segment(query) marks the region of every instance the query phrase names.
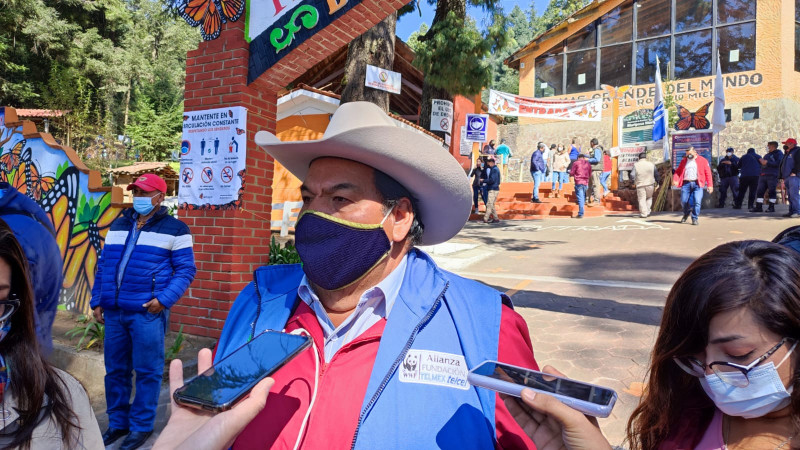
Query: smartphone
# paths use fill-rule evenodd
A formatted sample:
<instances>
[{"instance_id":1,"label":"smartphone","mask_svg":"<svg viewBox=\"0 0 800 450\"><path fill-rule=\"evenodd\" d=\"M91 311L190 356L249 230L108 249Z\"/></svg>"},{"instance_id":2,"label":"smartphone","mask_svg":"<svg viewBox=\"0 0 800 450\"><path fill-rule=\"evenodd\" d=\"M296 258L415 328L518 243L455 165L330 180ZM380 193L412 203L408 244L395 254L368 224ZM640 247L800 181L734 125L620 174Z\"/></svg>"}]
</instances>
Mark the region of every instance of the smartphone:
<instances>
[{"instance_id":1,"label":"smartphone","mask_svg":"<svg viewBox=\"0 0 800 450\"><path fill-rule=\"evenodd\" d=\"M217 412L228 410L248 394L251 389L261 380L271 375L293 358L311 345L311 337L272 331L265 331L237 349L201 374L191 379L173 393L174 401L180 405Z\"/></svg>"},{"instance_id":2,"label":"smartphone","mask_svg":"<svg viewBox=\"0 0 800 450\"><path fill-rule=\"evenodd\" d=\"M560 377L524 368L493 361L485 361L470 371L468 375L468 382L472 385L519 397L524 388L530 388L535 391L551 395L570 407L591 416L604 418L609 416L617 399L617 394L614 390L600 386Z\"/></svg>"}]
</instances>

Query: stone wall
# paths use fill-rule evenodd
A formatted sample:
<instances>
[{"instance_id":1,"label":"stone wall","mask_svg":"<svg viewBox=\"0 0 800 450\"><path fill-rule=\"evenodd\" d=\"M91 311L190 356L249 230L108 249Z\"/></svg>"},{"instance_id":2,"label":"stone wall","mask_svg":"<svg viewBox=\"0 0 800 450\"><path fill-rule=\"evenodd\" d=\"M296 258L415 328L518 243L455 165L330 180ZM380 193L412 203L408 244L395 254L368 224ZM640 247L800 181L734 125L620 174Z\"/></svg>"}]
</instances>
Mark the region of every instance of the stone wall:
<instances>
[{"instance_id":1,"label":"stone wall","mask_svg":"<svg viewBox=\"0 0 800 450\"><path fill-rule=\"evenodd\" d=\"M800 129L800 104L790 99L776 99L774 100L766 100L756 103L728 104L726 108L731 109L732 121L727 124L727 128L719 134L721 153L728 147L735 148L737 157L745 154L748 148L754 148L761 154L765 151L767 142L772 140L781 142L790 137L798 137ZM742 121L743 107L760 106L759 119L750 121Z\"/></svg>"}]
</instances>

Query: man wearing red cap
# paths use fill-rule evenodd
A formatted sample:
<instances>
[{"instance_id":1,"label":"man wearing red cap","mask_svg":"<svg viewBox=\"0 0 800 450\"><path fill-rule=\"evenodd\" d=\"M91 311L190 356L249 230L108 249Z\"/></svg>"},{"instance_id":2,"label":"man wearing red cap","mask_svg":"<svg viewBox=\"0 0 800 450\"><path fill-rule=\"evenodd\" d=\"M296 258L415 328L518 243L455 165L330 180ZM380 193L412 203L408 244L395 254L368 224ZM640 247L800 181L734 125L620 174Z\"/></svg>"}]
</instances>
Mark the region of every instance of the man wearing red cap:
<instances>
[{"instance_id":1,"label":"man wearing red cap","mask_svg":"<svg viewBox=\"0 0 800 450\"><path fill-rule=\"evenodd\" d=\"M161 206L166 194L166 181L154 174L144 174L126 188L133 193L133 208L127 209L112 224L99 259L91 303L95 319L105 325L104 352L106 372L105 383L109 428L103 435L104 445L109 445L123 436L128 435L119 448L125 450L135 449L142 445L152 433L163 372L165 347L164 338L167 327L169 308L179 300L194 278L196 271L192 248L192 238L188 226L171 216L165 206ZM132 404L130 400L132 390L132 369L136 372L136 393Z\"/></svg>"},{"instance_id":2,"label":"man wearing red cap","mask_svg":"<svg viewBox=\"0 0 800 450\"><path fill-rule=\"evenodd\" d=\"M794 138L790 138L783 142L787 147L785 155L781 162L780 171L780 176L784 181L788 195L789 205L789 212L783 216L791 219L800 217L800 180L798 177L800 173L800 147L797 147L797 142Z\"/></svg>"}]
</instances>

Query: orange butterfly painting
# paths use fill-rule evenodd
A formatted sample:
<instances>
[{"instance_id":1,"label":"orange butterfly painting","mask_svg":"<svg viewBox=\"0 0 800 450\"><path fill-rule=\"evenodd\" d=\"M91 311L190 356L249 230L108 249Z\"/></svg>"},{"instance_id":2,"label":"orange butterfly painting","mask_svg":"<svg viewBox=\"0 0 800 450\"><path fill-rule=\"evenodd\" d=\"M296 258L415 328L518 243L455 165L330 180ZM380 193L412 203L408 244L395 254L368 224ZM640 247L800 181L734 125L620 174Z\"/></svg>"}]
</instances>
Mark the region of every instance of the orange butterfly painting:
<instances>
[{"instance_id":1,"label":"orange butterfly painting","mask_svg":"<svg viewBox=\"0 0 800 450\"><path fill-rule=\"evenodd\" d=\"M692 128L697 129L708 129L710 126L710 122L707 117L712 102L709 102L692 114L688 109L676 104L678 112L678 120L675 125L675 130L688 130Z\"/></svg>"},{"instance_id":2,"label":"orange butterfly painting","mask_svg":"<svg viewBox=\"0 0 800 450\"><path fill-rule=\"evenodd\" d=\"M22 139L15 144L10 151L0 156L0 177L2 177L2 181L8 182L7 178L8 174L15 170L19 166L21 153L26 143L26 139Z\"/></svg>"},{"instance_id":3,"label":"orange butterfly painting","mask_svg":"<svg viewBox=\"0 0 800 450\"><path fill-rule=\"evenodd\" d=\"M22 153L20 157L20 162L12 180L9 181L18 191L37 201L40 200L45 192L49 191L55 182L54 177L41 175L38 168L33 162L31 148L27 148Z\"/></svg>"},{"instance_id":4,"label":"orange butterfly painting","mask_svg":"<svg viewBox=\"0 0 800 450\"><path fill-rule=\"evenodd\" d=\"M195 27L200 26L201 34L204 40L212 40L218 38L221 31L221 25L229 21L233 22L238 20L241 16L244 10L245 4L245 0L187 0L179 8L181 17L191 26Z\"/></svg>"}]
</instances>

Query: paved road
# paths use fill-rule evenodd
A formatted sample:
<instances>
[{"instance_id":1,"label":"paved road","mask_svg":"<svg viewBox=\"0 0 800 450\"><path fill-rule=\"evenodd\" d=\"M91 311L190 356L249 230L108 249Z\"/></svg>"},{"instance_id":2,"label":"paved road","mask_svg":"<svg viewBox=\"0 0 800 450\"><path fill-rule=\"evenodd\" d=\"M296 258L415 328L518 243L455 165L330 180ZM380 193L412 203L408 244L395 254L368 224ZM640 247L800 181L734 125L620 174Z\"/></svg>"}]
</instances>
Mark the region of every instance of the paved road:
<instances>
[{"instance_id":1,"label":"paved road","mask_svg":"<svg viewBox=\"0 0 800 450\"><path fill-rule=\"evenodd\" d=\"M672 283L695 258L722 243L742 239L771 239L784 228L797 225L797 221L728 210L711 210L703 212L699 226L678 223L678 213L660 213L643 220L637 216L509 222L500 225L470 224L448 245L462 245L462 250L447 254L447 244L434 250L434 257L444 266L462 275L479 280L511 295L517 310L527 321L533 342L535 356L541 365L550 364L574 378L608 386L618 391L619 400L611 417L599 422L613 444L622 444L627 419L638 402L652 346L656 335L664 302Z\"/></svg>"},{"instance_id":2,"label":"paved road","mask_svg":"<svg viewBox=\"0 0 800 450\"><path fill-rule=\"evenodd\" d=\"M619 400L611 417L600 421L604 431L614 444L622 444L626 420L637 403L665 298L671 285L692 260L721 243L743 239L769 239L798 221L711 209L702 213L700 226L680 225L676 213L657 214L646 220L630 216L509 222L499 225L469 224L449 243L427 249L442 266L465 276L479 280L511 295L517 311L527 320L537 360L542 365L553 365L571 377L611 387L619 393ZM166 422L169 398L166 385L161 394L156 427L159 431ZM104 430L108 421L103 410L98 408L98 418ZM155 435L143 448L151 448Z\"/></svg>"}]
</instances>

